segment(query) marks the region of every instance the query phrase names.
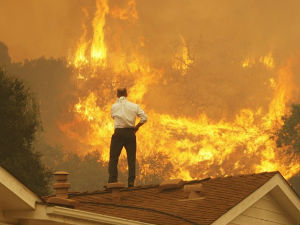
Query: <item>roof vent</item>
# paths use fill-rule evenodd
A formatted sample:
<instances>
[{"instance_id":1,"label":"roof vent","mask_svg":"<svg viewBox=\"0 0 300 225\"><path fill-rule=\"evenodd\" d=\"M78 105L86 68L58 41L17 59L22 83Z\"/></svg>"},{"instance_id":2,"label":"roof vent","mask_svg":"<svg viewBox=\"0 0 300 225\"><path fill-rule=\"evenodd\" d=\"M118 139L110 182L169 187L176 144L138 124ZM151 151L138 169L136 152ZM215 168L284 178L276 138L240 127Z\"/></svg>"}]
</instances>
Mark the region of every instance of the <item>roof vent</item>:
<instances>
[{"instance_id":1,"label":"roof vent","mask_svg":"<svg viewBox=\"0 0 300 225\"><path fill-rule=\"evenodd\" d=\"M197 184L184 185L184 192L189 193L188 199L185 200L189 200L198 199L202 199L206 198L204 196L203 189L204 191L203 186L203 184L199 183Z\"/></svg>"},{"instance_id":2,"label":"roof vent","mask_svg":"<svg viewBox=\"0 0 300 225\"><path fill-rule=\"evenodd\" d=\"M180 188L183 186L184 182L182 179L171 179L173 180L168 180L164 181L160 184L159 188L161 191L166 190Z\"/></svg>"},{"instance_id":3,"label":"roof vent","mask_svg":"<svg viewBox=\"0 0 300 225\"><path fill-rule=\"evenodd\" d=\"M54 190L56 191L55 196L56 197L49 197L51 198L47 199L47 203L49 203L57 205L65 206L73 208L76 206L77 202L77 201L69 199L68 198L68 190L71 185L69 184L71 183L67 183L67 178L69 174L68 172L62 171L58 171L53 174L55 177L56 181L53 185Z\"/></svg>"},{"instance_id":4,"label":"roof vent","mask_svg":"<svg viewBox=\"0 0 300 225\"><path fill-rule=\"evenodd\" d=\"M68 198L68 190L70 187L71 186L70 183L67 183L67 180L69 173L64 171L58 171L54 173L55 178L56 182L56 183L53 184L53 187L56 192L56 197L64 198Z\"/></svg>"}]
</instances>

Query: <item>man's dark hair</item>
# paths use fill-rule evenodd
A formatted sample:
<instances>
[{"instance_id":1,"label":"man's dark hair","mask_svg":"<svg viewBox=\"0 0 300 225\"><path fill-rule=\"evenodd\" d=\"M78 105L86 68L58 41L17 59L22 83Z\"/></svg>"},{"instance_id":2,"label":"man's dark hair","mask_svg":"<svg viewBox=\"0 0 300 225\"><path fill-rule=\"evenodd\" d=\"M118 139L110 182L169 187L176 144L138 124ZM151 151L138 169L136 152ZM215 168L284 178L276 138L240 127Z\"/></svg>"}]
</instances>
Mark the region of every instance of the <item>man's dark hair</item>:
<instances>
[{"instance_id":1,"label":"man's dark hair","mask_svg":"<svg viewBox=\"0 0 300 225\"><path fill-rule=\"evenodd\" d=\"M118 88L117 91L117 97L123 97L121 96L127 97L127 89L125 88Z\"/></svg>"}]
</instances>

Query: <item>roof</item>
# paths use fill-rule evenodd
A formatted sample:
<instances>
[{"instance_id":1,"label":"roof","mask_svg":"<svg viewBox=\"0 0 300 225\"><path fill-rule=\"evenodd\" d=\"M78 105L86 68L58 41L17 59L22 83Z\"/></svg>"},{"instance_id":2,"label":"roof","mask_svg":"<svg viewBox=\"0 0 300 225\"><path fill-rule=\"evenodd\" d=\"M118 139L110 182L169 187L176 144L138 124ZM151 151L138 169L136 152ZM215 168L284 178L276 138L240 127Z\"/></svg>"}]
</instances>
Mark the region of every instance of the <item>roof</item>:
<instances>
[{"instance_id":1,"label":"roof","mask_svg":"<svg viewBox=\"0 0 300 225\"><path fill-rule=\"evenodd\" d=\"M204 225L212 223L264 184L278 172L264 172L266 173L235 176L223 177L185 182L183 184L202 183L203 187L203 192L204 198L188 200L188 193L184 192L183 187L167 190L161 190L158 185L143 186L132 188L127 188L121 189L119 193L114 192L107 190L93 192L77 193L70 193L69 198L79 202L75 209L102 214L132 220L153 224L164 224L169 225L173 224L182 225L199 224Z\"/></svg>"},{"instance_id":2,"label":"roof","mask_svg":"<svg viewBox=\"0 0 300 225\"><path fill-rule=\"evenodd\" d=\"M6 210L15 209L23 209L27 210L34 209L35 207L36 202L42 202L42 200L19 181L3 168L0 165L0 209ZM1 215L1 210L0 213Z\"/></svg>"}]
</instances>

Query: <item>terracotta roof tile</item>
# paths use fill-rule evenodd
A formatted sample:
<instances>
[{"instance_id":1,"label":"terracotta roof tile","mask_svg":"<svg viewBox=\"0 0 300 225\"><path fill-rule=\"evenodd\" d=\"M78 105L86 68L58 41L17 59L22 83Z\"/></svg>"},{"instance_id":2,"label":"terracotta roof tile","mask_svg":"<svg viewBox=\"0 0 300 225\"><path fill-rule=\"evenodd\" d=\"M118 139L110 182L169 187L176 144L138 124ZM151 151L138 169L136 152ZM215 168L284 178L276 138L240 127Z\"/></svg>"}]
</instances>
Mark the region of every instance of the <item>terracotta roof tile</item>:
<instances>
[{"instance_id":1,"label":"terracotta roof tile","mask_svg":"<svg viewBox=\"0 0 300 225\"><path fill-rule=\"evenodd\" d=\"M114 198L111 191L100 191L89 193L77 193L69 194L71 198L80 202L76 209L118 217L154 224L179 225L201 224L206 225L210 224L256 190L265 183L278 172L265 172L265 173L245 175L215 178L189 182L185 182L185 184L202 183L204 188L203 192L205 199L197 199L182 201L179 200L187 199L188 193L184 192L183 187L176 189L160 191L158 185L139 187L129 189L125 188L120 190L120 199Z\"/></svg>"}]
</instances>

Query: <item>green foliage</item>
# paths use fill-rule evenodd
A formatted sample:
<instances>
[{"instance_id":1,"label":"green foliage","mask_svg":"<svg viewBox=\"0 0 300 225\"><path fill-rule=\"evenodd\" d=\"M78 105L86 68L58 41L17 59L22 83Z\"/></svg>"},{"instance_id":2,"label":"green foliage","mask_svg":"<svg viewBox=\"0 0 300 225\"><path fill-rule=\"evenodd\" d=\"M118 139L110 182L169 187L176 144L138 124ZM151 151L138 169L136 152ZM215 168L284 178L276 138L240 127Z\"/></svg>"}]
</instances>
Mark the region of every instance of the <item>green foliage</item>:
<instances>
[{"instance_id":1,"label":"green foliage","mask_svg":"<svg viewBox=\"0 0 300 225\"><path fill-rule=\"evenodd\" d=\"M63 166L66 170L70 171L70 182L73 186L72 190L85 191L94 191L98 190L104 186L107 182L107 176L108 178L107 170L107 166L101 161L99 161L100 157L100 153L98 151L94 151L89 153L84 156L80 157L76 154L69 153L65 155L65 160Z\"/></svg>"},{"instance_id":2,"label":"green foliage","mask_svg":"<svg viewBox=\"0 0 300 225\"><path fill-rule=\"evenodd\" d=\"M100 154L98 151L90 152L83 156L80 156L76 153L66 151L63 147L59 146L52 146L46 143L44 139L40 138L36 145L40 149L43 154L42 161L50 167L52 171L66 171L70 173L68 180L69 183L71 183L71 190L76 191L93 191L98 190L106 184L108 177L107 166L104 162L100 160Z\"/></svg>"},{"instance_id":3,"label":"green foliage","mask_svg":"<svg viewBox=\"0 0 300 225\"><path fill-rule=\"evenodd\" d=\"M42 119L43 129L45 132L46 139L51 138L51 143L65 144L64 140L62 141L61 137L65 135L57 124L63 121L67 121L72 118L72 113L69 113L69 107L77 103L77 95L75 95L75 84L72 70L64 59L55 59L53 58L47 59L43 57L31 60L26 60L21 63L12 63L6 66L7 71L14 76L21 79L30 89L35 94L35 98L38 102ZM42 152L38 147L37 149Z\"/></svg>"},{"instance_id":4,"label":"green foliage","mask_svg":"<svg viewBox=\"0 0 300 225\"><path fill-rule=\"evenodd\" d=\"M300 104L293 104L291 108L291 114L287 115L282 118L284 122L284 123L282 127L276 134L277 138L276 143L278 147L282 147L286 146L290 150L292 150L298 153L300 152Z\"/></svg>"},{"instance_id":5,"label":"green foliage","mask_svg":"<svg viewBox=\"0 0 300 225\"><path fill-rule=\"evenodd\" d=\"M48 193L48 185L51 174L42 164L40 160L40 154L34 151L32 142L34 141L36 132L41 128L41 123L39 117L39 108L30 92L28 88L25 87L23 82L17 79L9 77L0 68L0 152L0 166L4 167L7 170L26 186L38 195L44 195Z\"/></svg>"}]
</instances>

